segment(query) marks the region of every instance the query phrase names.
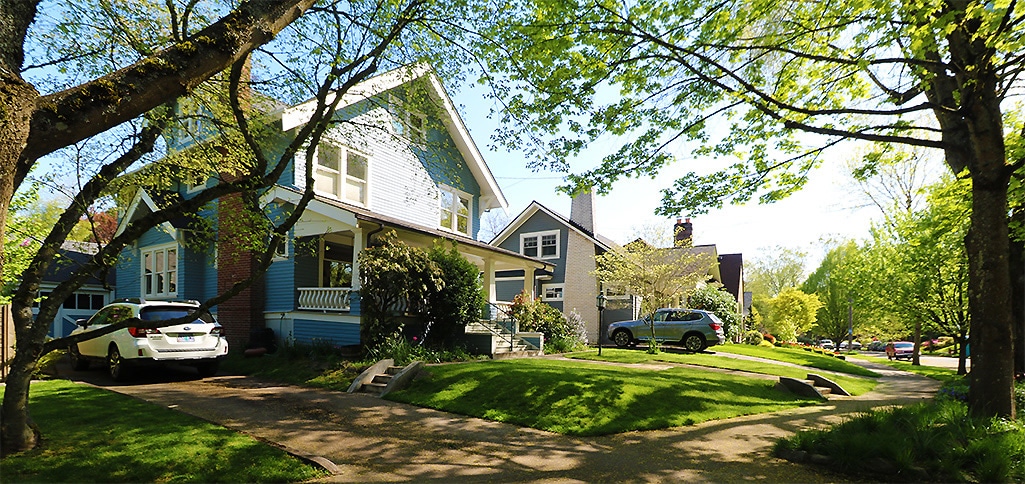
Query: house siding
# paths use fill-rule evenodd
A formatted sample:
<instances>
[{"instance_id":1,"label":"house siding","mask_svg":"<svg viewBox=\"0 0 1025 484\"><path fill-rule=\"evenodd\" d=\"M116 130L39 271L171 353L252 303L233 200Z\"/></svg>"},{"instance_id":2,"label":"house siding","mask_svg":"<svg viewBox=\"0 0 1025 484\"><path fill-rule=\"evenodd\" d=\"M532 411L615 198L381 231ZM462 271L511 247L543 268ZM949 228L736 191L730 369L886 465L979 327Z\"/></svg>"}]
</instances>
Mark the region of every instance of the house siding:
<instances>
[{"instance_id":1,"label":"house siding","mask_svg":"<svg viewBox=\"0 0 1025 484\"><path fill-rule=\"evenodd\" d=\"M569 230L564 224L541 211L537 211L516 230L497 246L514 252L521 253L520 242L520 234L555 230L559 230L559 259L545 259L545 262L553 262L556 266L553 272L553 276L549 283L562 283L565 279L565 266L568 244L567 234Z\"/></svg>"},{"instance_id":2,"label":"house siding","mask_svg":"<svg viewBox=\"0 0 1025 484\"><path fill-rule=\"evenodd\" d=\"M360 344L360 327L358 322L330 321L306 319L297 318L293 321L292 336L296 342L307 343L312 343L316 341L328 342L332 344L342 346Z\"/></svg>"},{"instance_id":3,"label":"house siding","mask_svg":"<svg viewBox=\"0 0 1025 484\"><path fill-rule=\"evenodd\" d=\"M117 285L115 291L115 298L137 298L142 297L141 277L142 273L140 251L148 247L174 243L175 239L161 228L157 227L149 230L140 237L135 245L127 247L121 251L116 271ZM183 282L187 276L186 260L184 258L182 249L177 251L178 267L179 296L182 292Z\"/></svg>"}]
</instances>

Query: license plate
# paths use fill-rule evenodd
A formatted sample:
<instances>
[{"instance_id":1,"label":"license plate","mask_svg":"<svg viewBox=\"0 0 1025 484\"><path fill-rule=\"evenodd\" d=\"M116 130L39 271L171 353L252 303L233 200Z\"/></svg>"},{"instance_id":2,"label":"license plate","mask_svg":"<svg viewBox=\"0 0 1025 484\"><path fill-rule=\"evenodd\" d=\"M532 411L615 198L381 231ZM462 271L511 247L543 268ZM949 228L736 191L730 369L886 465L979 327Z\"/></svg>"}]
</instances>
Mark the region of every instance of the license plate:
<instances>
[{"instance_id":1,"label":"license plate","mask_svg":"<svg viewBox=\"0 0 1025 484\"><path fill-rule=\"evenodd\" d=\"M190 335L186 336L178 336L177 338L177 342L194 342L195 340L194 336Z\"/></svg>"}]
</instances>

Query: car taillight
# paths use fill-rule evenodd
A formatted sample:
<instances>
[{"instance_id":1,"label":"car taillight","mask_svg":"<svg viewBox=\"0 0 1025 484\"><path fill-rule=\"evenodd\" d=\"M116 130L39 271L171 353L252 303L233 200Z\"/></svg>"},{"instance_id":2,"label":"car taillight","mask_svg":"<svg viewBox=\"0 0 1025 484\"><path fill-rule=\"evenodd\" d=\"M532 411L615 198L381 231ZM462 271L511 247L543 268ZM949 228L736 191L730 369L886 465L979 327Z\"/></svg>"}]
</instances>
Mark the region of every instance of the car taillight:
<instances>
[{"instance_id":1,"label":"car taillight","mask_svg":"<svg viewBox=\"0 0 1025 484\"><path fill-rule=\"evenodd\" d=\"M138 338L143 338L150 334L160 334L159 329L155 328L144 328L128 327L127 329L131 336Z\"/></svg>"},{"instance_id":2,"label":"car taillight","mask_svg":"<svg viewBox=\"0 0 1025 484\"><path fill-rule=\"evenodd\" d=\"M219 337L223 336L223 332L222 327L215 327L210 331L210 335Z\"/></svg>"},{"instance_id":3,"label":"car taillight","mask_svg":"<svg viewBox=\"0 0 1025 484\"><path fill-rule=\"evenodd\" d=\"M718 323L716 323L712 322L714 323L709 323L710 328L714 330L714 331L718 331L721 329L721 325Z\"/></svg>"}]
</instances>

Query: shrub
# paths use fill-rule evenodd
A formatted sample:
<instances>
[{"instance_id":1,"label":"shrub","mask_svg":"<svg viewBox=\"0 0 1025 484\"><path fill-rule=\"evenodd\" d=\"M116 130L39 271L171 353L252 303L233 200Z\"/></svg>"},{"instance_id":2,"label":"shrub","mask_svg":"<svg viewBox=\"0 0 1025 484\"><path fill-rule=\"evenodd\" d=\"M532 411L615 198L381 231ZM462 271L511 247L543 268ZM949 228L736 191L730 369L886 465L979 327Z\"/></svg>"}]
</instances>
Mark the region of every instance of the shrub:
<instances>
[{"instance_id":1,"label":"shrub","mask_svg":"<svg viewBox=\"0 0 1025 484\"><path fill-rule=\"evenodd\" d=\"M436 243L428 253L430 259L438 268L444 283L437 291L428 291L425 311L427 319L427 324L422 333L427 344L443 346L451 343L454 337L463 332L466 325L478 321L480 314L480 309L486 301L482 293L482 287L478 277L479 269L460 254L453 243L447 250L442 243Z\"/></svg>"},{"instance_id":2,"label":"shrub","mask_svg":"<svg viewBox=\"0 0 1025 484\"><path fill-rule=\"evenodd\" d=\"M543 333L546 340L553 340L570 336L572 331L567 320L560 311L545 303L541 302L540 298L531 299L524 291L514 297L511 308L512 317L519 323L520 331Z\"/></svg>"},{"instance_id":3,"label":"shrub","mask_svg":"<svg viewBox=\"0 0 1025 484\"><path fill-rule=\"evenodd\" d=\"M773 348L776 346L770 342L766 340L763 340L757 345L761 347Z\"/></svg>"},{"instance_id":4,"label":"shrub","mask_svg":"<svg viewBox=\"0 0 1025 484\"><path fill-rule=\"evenodd\" d=\"M744 343L751 345L760 345L764 340L763 335L758 331L754 330L750 330L745 333L744 338Z\"/></svg>"},{"instance_id":5,"label":"shrub","mask_svg":"<svg viewBox=\"0 0 1025 484\"><path fill-rule=\"evenodd\" d=\"M734 340L740 333L742 318L737 309L737 299L723 288L722 284L714 283L703 286L693 292L688 299L688 307L709 311L715 313L723 323L726 340Z\"/></svg>"}]
</instances>

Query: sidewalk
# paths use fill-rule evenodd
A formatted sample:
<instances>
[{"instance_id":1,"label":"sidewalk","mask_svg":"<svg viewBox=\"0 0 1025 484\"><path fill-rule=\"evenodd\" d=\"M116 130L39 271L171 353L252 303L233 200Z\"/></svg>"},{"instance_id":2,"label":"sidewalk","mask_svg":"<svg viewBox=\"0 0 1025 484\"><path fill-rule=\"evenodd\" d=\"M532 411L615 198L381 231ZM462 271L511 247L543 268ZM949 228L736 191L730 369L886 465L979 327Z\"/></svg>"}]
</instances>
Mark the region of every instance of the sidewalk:
<instances>
[{"instance_id":1,"label":"sidewalk","mask_svg":"<svg viewBox=\"0 0 1025 484\"><path fill-rule=\"evenodd\" d=\"M367 396L264 383L247 377L225 376L196 381L173 381L104 387L115 391L182 411L276 444L293 453L317 460L336 472L326 482L638 482L699 481L730 482L763 479L772 482L838 482L846 479L773 457L770 451L775 439L806 428L820 427L843 419L843 415L885 405L908 403L931 397L939 385L930 379L864 362L883 375L876 390L862 396L838 398L821 405L705 423L687 427L586 438L571 437L396 403ZM97 372L65 372L77 380L92 380Z\"/></svg>"}]
</instances>

